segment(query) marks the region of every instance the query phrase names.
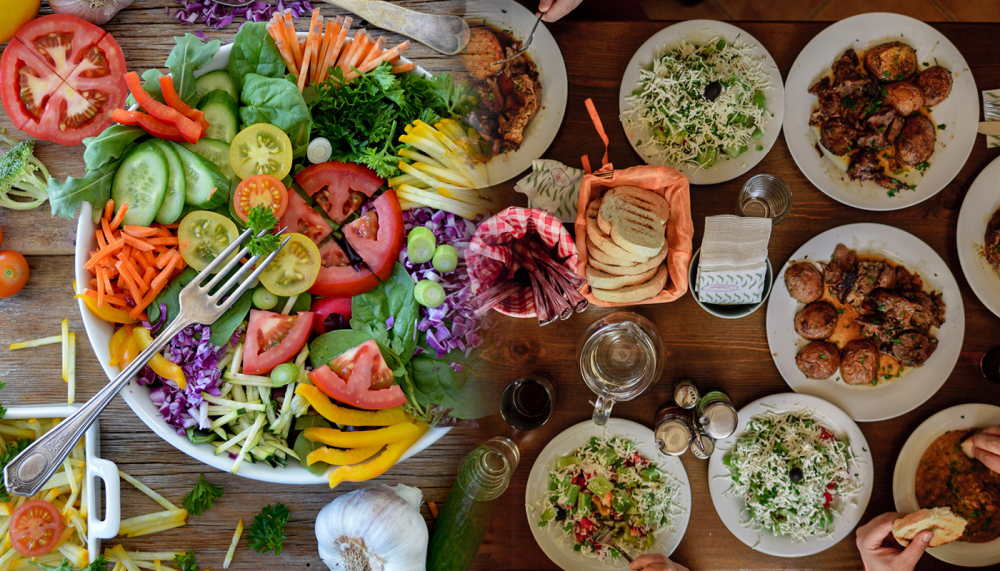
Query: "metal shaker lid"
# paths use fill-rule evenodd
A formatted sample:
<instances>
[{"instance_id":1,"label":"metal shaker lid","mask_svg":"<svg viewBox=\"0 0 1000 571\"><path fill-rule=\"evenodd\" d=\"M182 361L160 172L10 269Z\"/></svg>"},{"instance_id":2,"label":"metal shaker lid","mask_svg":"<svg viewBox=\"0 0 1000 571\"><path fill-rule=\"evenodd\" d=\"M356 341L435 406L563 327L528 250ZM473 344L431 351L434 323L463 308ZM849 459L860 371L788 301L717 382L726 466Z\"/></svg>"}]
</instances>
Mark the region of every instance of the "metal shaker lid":
<instances>
[{"instance_id":1,"label":"metal shaker lid","mask_svg":"<svg viewBox=\"0 0 1000 571\"><path fill-rule=\"evenodd\" d=\"M714 439L721 439L729 437L735 432L738 422L738 416L734 407L730 404L724 401L719 400L709 403L703 410L699 421L706 433Z\"/></svg>"},{"instance_id":2,"label":"metal shaker lid","mask_svg":"<svg viewBox=\"0 0 1000 571\"><path fill-rule=\"evenodd\" d=\"M695 457L703 460L708 459L714 451L714 439L713 439L702 431L701 430L699 435L693 438L690 444L690 451ZM701 442L701 446L699 446L699 441ZM704 450L702 450L702 446L704 446Z\"/></svg>"}]
</instances>

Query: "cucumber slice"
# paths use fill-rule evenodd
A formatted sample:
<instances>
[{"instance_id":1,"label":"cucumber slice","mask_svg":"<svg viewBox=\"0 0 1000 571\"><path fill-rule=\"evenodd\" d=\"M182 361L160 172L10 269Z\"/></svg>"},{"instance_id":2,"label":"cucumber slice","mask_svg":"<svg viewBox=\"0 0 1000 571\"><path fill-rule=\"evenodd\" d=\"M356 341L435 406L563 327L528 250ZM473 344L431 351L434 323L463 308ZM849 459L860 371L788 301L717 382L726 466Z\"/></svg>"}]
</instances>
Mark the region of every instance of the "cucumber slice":
<instances>
[{"instance_id":1,"label":"cucumber slice","mask_svg":"<svg viewBox=\"0 0 1000 571\"><path fill-rule=\"evenodd\" d=\"M151 142L166 158L169 173L166 194L159 210L156 215L155 220L162 224L171 224L179 219L183 210L186 196L186 178L179 154L166 141L156 140Z\"/></svg>"},{"instance_id":2,"label":"cucumber slice","mask_svg":"<svg viewBox=\"0 0 1000 571\"><path fill-rule=\"evenodd\" d=\"M222 173L216 165L183 147L175 143L170 144L179 155L184 169L186 185L185 201L187 205L193 206L198 209L211 210L223 204L229 196L230 182Z\"/></svg>"},{"instance_id":3,"label":"cucumber slice","mask_svg":"<svg viewBox=\"0 0 1000 571\"><path fill-rule=\"evenodd\" d=\"M167 190L169 171L167 160L161 152L149 142L145 142L129 152L116 173L112 186L111 197L116 205L128 204L128 209L123 218L124 225L148 226L152 223L164 200Z\"/></svg>"},{"instance_id":4,"label":"cucumber slice","mask_svg":"<svg viewBox=\"0 0 1000 571\"><path fill-rule=\"evenodd\" d=\"M222 141L208 138L201 138L196 144L182 143L185 148L193 152L203 158L213 163L222 173L227 179L232 180L236 177L232 168L230 160L230 145Z\"/></svg>"},{"instance_id":5,"label":"cucumber slice","mask_svg":"<svg viewBox=\"0 0 1000 571\"><path fill-rule=\"evenodd\" d=\"M199 99L203 97L214 90L221 90L230 94L234 101L238 100L238 96L234 85L227 70L218 70L212 72L206 73L195 80L197 92Z\"/></svg>"},{"instance_id":6,"label":"cucumber slice","mask_svg":"<svg viewBox=\"0 0 1000 571\"><path fill-rule=\"evenodd\" d=\"M207 131L208 138L231 143L238 131L239 120L237 103L227 92L220 90L213 90L199 100L197 108L203 112L209 124Z\"/></svg>"}]
</instances>

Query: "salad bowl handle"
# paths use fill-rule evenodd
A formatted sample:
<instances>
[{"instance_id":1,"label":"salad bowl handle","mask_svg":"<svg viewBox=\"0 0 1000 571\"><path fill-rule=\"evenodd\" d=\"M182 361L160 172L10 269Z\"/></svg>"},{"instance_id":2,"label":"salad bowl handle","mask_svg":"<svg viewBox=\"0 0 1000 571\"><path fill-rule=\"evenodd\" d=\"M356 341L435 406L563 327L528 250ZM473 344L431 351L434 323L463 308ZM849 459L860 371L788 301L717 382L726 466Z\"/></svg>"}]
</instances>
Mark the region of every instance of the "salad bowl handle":
<instances>
[{"instance_id":1,"label":"salad bowl handle","mask_svg":"<svg viewBox=\"0 0 1000 571\"><path fill-rule=\"evenodd\" d=\"M456 55L463 51L470 40L470 30L468 24L461 17L450 15L439 15L427 14L399 6L383 0L323 0L328 3L345 9L370 22L375 26L409 37L445 55Z\"/></svg>"},{"instance_id":2,"label":"salad bowl handle","mask_svg":"<svg viewBox=\"0 0 1000 571\"><path fill-rule=\"evenodd\" d=\"M95 477L103 482L105 491L104 512L105 516L103 520L98 520L97 516L100 512L96 505L88 507L89 513L93 515L93 521L88 523L88 531L91 536L98 539L111 539L119 533L121 516L120 493L120 478L116 463L100 458L93 458L86 464L91 483ZM91 495L96 504L100 497L99 488Z\"/></svg>"}]
</instances>

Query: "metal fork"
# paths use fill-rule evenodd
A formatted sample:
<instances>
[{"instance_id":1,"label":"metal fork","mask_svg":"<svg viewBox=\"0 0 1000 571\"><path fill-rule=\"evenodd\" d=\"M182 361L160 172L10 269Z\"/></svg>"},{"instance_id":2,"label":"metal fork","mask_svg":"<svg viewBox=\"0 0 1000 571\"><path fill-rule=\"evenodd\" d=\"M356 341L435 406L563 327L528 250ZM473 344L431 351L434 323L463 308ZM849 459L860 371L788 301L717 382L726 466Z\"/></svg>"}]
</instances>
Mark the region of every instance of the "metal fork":
<instances>
[{"instance_id":1,"label":"metal fork","mask_svg":"<svg viewBox=\"0 0 1000 571\"><path fill-rule=\"evenodd\" d=\"M626 552L617 545L612 536L612 528L606 526L603 531L594 539L594 543L615 549L629 564L634 560Z\"/></svg>"},{"instance_id":2,"label":"metal fork","mask_svg":"<svg viewBox=\"0 0 1000 571\"><path fill-rule=\"evenodd\" d=\"M529 35L523 43L521 49L516 52L512 55L503 59L491 63L492 66L497 66L517 58L526 52L531 44L535 32L545 13L539 13Z\"/></svg>"},{"instance_id":3,"label":"metal fork","mask_svg":"<svg viewBox=\"0 0 1000 571\"><path fill-rule=\"evenodd\" d=\"M184 328L194 323L211 324L217 319L249 288L288 241L290 237L286 237L278 248L261 261L261 256L254 256L220 287L216 288L250 251L244 246L213 278L212 274L251 236L252 230L247 229L181 291L179 296L180 308L178 314L143 351L110 382L85 404L51 430L36 440L9 463L4 470L4 481L9 491L22 496L33 496L61 468L62 464L80 438L123 387ZM201 285L209 277L208 284Z\"/></svg>"}]
</instances>

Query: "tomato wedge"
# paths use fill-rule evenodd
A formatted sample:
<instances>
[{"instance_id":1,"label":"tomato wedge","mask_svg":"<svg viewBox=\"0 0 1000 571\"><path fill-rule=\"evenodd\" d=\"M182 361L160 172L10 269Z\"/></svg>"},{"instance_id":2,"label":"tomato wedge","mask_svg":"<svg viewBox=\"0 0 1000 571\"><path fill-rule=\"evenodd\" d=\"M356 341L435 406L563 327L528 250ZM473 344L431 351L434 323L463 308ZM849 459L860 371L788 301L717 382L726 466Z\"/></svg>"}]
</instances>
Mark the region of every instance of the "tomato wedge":
<instances>
[{"instance_id":1,"label":"tomato wedge","mask_svg":"<svg viewBox=\"0 0 1000 571\"><path fill-rule=\"evenodd\" d=\"M278 365L293 360L307 341L313 324L313 312L303 312L293 316L254 309L250 311L243 363L243 372L252 375L268 373Z\"/></svg>"},{"instance_id":2,"label":"tomato wedge","mask_svg":"<svg viewBox=\"0 0 1000 571\"><path fill-rule=\"evenodd\" d=\"M393 385L393 375L383 359L377 343L373 340L368 340L333 359L328 365L323 365L308 374L315 386L330 397L346 404L359 408L371 410L380 410L406 404L406 397L399 385Z\"/></svg>"},{"instance_id":3,"label":"tomato wedge","mask_svg":"<svg viewBox=\"0 0 1000 571\"><path fill-rule=\"evenodd\" d=\"M337 242L331 239L320 248L321 267L316 279L309 292L315 295L326 297L350 297L369 291L380 283L379 278L369 269L365 267L357 269L352 265L346 254Z\"/></svg>"},{"instance_id":4,"label":"tomato wedge","mask_svg":"<svg viewBox=\"0 0 1000 571\"><path fill-rule=\"evenodd\" d=\"M314 313L313 330L316 335L321 335L332 330L349 328L352 311L352 300L349 296L341 298L315 298L309 310Z\"/></svg>"},{"instance_id":5,"label":"tomato wedge","mask_svg":"<svg viewBox=\"0 0 1000 571\"><path fill-rule=\"evenodd\" d=\"M288 202L288 192L282 182L271 175L263 174L248 177L242 180L236 188L234 200L236 213L245 223L248 219L249 213L254 207L262 205L270 207L275 217L279 219L284 215ZM279 228L283 227L279 223Z\"/></svg>"},{"instance_id":6,"label":"tomato wedge","mask_svg":"<svg viewBox=\"0 0 1000 571\"><path fill-rule=\"evenodd\" d=\"M359 164L329 161L307 167L296 175L295 180L305 190L308 195L314 197L319 205L335 223L342 224L362 203L365 196L370 197L383 185L384 179L378 177L374 170Z\"/></svg>"},{"instance_id":7,"label":"tomato wedge","mask_svg":"<svg viewBox=\"0 0 1000 571\"><path fill-rule=\"evenodd\" d=\"M64 528L62 517L58 509L48 501L38 499L28 501L17 508L12 514L10 519L9 534L12 545L17 552L26 557L38 557L51 551L57 545Z\"/></svg>"},{"instance_id":8,"label":"tomato wedge","mask_svg":"<svg viewBox=\"0 0 1000 571\"><path fill-rule=\"evenodd\" d=\"M387 280L391 274L402 247L404 235L404 225L401 208L394 191L390 189L385 192L374 201L374 208L345 226L343 230L346 241L381 280Z\"/></svg>"},{"instance_id":9,"label":"tomato wedge","mask_svg":"<svg viewBox=\"0 0 1000 571\"><path fill-rule=\"evenodd\" d=\"M305 200L293 190L287 193L287 206L285 212L279 218L278 228L286 228L285 232L299 233L308 237L318 244L332 233L332 228L321 215L311 208Z\"/></svg>"}]
</instances>

